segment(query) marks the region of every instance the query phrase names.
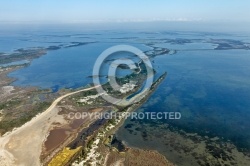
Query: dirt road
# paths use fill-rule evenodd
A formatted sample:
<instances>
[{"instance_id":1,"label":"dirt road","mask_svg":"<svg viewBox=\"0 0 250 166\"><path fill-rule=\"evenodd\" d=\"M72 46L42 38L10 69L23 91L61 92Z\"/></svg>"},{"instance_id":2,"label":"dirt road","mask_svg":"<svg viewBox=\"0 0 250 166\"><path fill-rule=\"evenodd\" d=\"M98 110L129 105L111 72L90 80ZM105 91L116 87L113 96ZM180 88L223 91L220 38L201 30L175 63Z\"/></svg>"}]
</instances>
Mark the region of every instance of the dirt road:
<instances>
[{"instance_id":1,"label":"dirt road","mask_svg":"<svg viewBox=\"0 0 250 166\"><path fill-rule=\"evenodd\" d=\"M81 92L91 90L99 86L88 88L69 93L60 97L55 100L47 110L35 117L30 121L26 123L22 126L16 129L11 132L6 134L2 137L0 137L0 166L37 166L41 165L40 160L40 154L41 156L43 142L45 141L50 128L52 124L57 123L62 123L60 124L68 123L64 119L62 115L58 115L58 110L57 105L60 101L69 96Z\"/></svg>"}]
</instances>

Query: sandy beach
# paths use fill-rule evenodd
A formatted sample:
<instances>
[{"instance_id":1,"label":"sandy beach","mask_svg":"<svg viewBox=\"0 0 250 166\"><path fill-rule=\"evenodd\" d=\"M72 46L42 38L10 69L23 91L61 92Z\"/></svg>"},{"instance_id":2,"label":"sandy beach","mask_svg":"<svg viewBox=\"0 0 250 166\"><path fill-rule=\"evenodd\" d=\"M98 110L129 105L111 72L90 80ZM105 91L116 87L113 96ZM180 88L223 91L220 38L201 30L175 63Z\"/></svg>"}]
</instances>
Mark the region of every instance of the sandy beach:
<instances>
[{"instance_id":1,"label":"sandy beach","mask_svg":"<svg viewBox=\"0 0 250 166\"><path fill-rule=\"evenodd\" d=\"M56 106L61 100L71 95L81 92L91 90L97 87L91 87L67 94L60 97L55 100L47 110L33 118L33 119L22 126L13 130L14 131L4 134L0 139L0 154L1 166L24 165L36 166L41 165L40 157L42 150L42 146L48 135L50 128L56 123L63 124L68 123L64 119L62 115L57 115L60 109Z\"/></svg>"}]
</instances>

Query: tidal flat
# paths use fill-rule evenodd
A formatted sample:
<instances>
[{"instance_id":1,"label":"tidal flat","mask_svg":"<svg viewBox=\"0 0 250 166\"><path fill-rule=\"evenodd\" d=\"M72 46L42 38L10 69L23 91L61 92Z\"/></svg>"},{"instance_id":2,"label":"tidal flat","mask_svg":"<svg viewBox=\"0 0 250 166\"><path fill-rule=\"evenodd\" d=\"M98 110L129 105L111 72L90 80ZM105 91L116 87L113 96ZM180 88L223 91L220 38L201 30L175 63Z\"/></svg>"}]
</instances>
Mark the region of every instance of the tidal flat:
<instances>
[{"instance_id":1,"label":"tidal flat","mask_svg":"<svg viewBox=\"0 0 250 166\"><path fill-rule=\"evenodd\" d=\"M0 39L7 47L2 48L0 55L3 61L7 66L1 68L1 88L7 96L11 97L11 89L5 86L14 86L16 92L24 92L22 88L33 87L39 91L34 95L29 92L18 97L27 96L25 103L42 109L39 105L31 105L40 100L50 102L59 95L55 92L63 94L84 86L92 81L91 73L94 62L104 49L117 44L129 44L141 49L150 57L156 72L156 77L167 71L168 76L146 102L138 111L156 112L179 111L183 117L177 121L152 121L148 120L136 121L127 120L116 133L117 137L127 145L136 148L156 150L162 154L173 163L182 164L188 161L194 165L216 164L241 165L249 165L249 152L250 146L249 123L250 73L250 67L249 36L220 33L190 32L170 32L166 31L152 32L132 32L109 31L83 32L61 32L54 34L50 32L44 32L40 34L18 35L14 38L11 47L6 37ZM13 111L18 107L25 104L16 98L12 98L11 104L1 103L1 118L5 123L9 113L13 113L15 118L22 118L19 113ZM21 125L27 121L26 116L30 119L43 110L30 114L25 114L24 121L8 128L4 126L3 134ZM104 66L102 75L105 82L107 74L105 74L107 67L114 58L110 58ZM12 64L12 61L19 61L25 59L24 64ZM133 56L122 53L120 57L124 56L137 60ZM6 60L9 55L14 55L10 61ZM120 74L126 73L123 66ZM38 51L39 54L34 54L34 49ZM63 92L64 88L69 89ZM28 107L23 107L24 111Z\"/></svg>"}]
</instances>

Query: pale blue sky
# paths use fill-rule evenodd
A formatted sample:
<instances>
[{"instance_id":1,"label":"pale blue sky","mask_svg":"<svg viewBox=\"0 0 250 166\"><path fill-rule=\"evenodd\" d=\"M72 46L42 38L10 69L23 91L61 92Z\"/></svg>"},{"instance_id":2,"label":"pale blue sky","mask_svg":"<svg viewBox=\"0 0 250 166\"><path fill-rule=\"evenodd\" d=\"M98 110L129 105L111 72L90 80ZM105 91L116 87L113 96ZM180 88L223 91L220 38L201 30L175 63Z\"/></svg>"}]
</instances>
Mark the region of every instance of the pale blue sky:
<instances>
[{"instance_id":1,"label":"pale blue sky","mask_svg":"<svg viewBox=\"0 0 250 166\"><path fill-rule=\"evenodd\" d=\"M62 22L66 23L79 22L115 22L138 21L171 20L182 21L223 21L232 22L236 21L245 22L250 22L250 0L39 0L0 0L0 22L28 22L32 21L41 22Z\"/></svg>"}]
</instances>

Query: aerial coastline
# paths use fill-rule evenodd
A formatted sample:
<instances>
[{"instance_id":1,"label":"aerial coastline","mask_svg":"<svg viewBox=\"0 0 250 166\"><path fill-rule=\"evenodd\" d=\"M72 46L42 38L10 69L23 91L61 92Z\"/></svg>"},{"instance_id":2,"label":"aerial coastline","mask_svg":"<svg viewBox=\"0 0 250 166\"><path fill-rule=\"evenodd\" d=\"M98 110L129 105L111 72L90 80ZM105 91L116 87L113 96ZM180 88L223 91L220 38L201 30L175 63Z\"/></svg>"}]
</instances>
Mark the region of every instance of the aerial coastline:
<instances>
[{"instance_id":1,"label":"aerial coastline","mask_svg":"<svg viewBox=\"0 0 250 166\"><path fill-rule=\"evenodd\" d=\"M91 87L85 89L69 92L65 91L65 92L62 91L52 97L51 100L58 95L58 99L54 100L47 110L38 114L34 118L30 117L32 119L25 121L23 125L19 126L15 126L16 128L12 131L5 133L1 138L1 160L5 165L9 165L13 164L17 165L22 164L30 164L39 165L40 161L40 155L43 154L42 161L51 165L46 161L48 161L54 158L51 154L55 155L62 150L59 149L63 148L71 142L76 138L77 134L74 136L67 139L68 141L64 140L64 143L58 147L56 146L53 153L50 152L49 158L44 158L46 148L41 149L42 144L46 143L46 138L51 135L46 133L52 133L53 129L63 128L67 124L73 123L65 119L65 116L60 115L62 108L57 106L57 104L62 102L60 101L69 96L82 92L91 90L96 87ZM5 79L1 80L9 80L2 84L6 87L14 80L7 77L6 76L8 73L21 68L27 66L27 63L22 65L18 65L5 67L2 68L3 74L3 78L5 75ZM91 123L95 122L91 119L85 120L84 127L82 121L78 127L81 127L81 130L88 127ZM25 153L27 154L29 153L31 154L27 156L33 156L32 158L23 156L23 151L28 145L31 149ZM33 130L36 128L42 124L40 123L45 121L47 122L41 130ZM34 132L38 135L45 135L41 139L33 138ZM10 89L10 91L5 91L5 97L7 97L10 92L17 88L12 86L13 89ZM29 141L36 142L32 148ZM37 153L31 153L33 149L37 149ZM20 140L27 140L26 144L24 141L18 143L17 141ZM18 146L21 151L19 152L15 150ZM129 109L132 111L139 107L138 105L136 108ZM37 58L36 54L30 58ZM99 110L104 112L105 107ZM40 54L40 50L38 50L38 54ZM156 81L157 85L160 82ZM163 162L166 161L163 157ZM159 80L163 79L161 76ZM154 91L150 89L151 93ZM2 90L7 88L3 87ZM63 95L59 98L59 95ZM12 147L16 147L13 150ZM143 150L141 153L144 154ZM19 139L23 137L26 138ZM150 151L146 153L151 153ZM154 154L157 155L157 153Z\"/></svg>"},{"instance_id":2,"label":"aerial coastline","mask_svg":"<svg viewBox=\"0 0 250 166\"><path fill-rule=\"evenodd\" d=\"M75 89L61 89L57 91L28 86L24 87L14 86L10 84L16 79L8 77L8 74L19 69L28 67L32 60L43 56L49 51L57 50L64 47L49 47L45 48L19 49L18 53L14 53L13 59L6 59L6 57L11 57L12 53L7 56L3 53L3 64L9 63L25 59L25 63L3 66L1 66L1 94L1 119L0 124L1 130L1 157L8 156L5 164L32 163L31 159L37 158L35 165L42 163L52 165L64 159L61 157L66 155L66 163L75 163L76 166L79 163L100 163L108 165L115 163L126 163L131 161L129 154L139 154L142 158L138 159L138 163L148 155L155 155L155 159L161 161L163 165L175 163L172 156L168 159L169 152L167 155L159 150L143 150L144 148L135 147L122 143L122 139L115 137L119 127L123 125L125 118L119 122L115 123L108 127L109 121L99 121L89 118L78 120L72 120L67 117L68 111L79 112L105 112L111 109L120 110L102 100L93 89L88 89L93 85L91 84ZM182 49L169 49L158 44L158 42L152 43L146 42L142 44L149 46L150 50L143 51L154 63L155 59L164 57L167 55L174 55L178 56L178 52L186 51ZM143 75L136 76L132 75L132 78L138 82L138 86L133 86L128 83L129 78L119 78L125 89L118 92L111 92L116 96L133 96L145 79ZM248 50L247 44L233 40L215 40L209 39L209 43L221 45L208 50ZM39 126L45 126L37 131L35 135L45 135L41 138L34 138L39 144L29 147L38 150L28 158L22 155L24 149L29 145L33 135L28 132L33 130ZM233 155L226 153L226 158L221 158L222 162L230 162L226 160L237 157L237 162L241 159L243 164L245 161L244 156L232 145L226 145L233 147ZM180 137L178 129L165 129L171 135L179 140L188 140L192 141L199 138L195 136L190 139L188 134L182 138ZM202 138L201 145L205 141L210 148L214 158L219 157L214 146L217 146L217 141L215 145L211 140ZM131 111L135 111L141 107L157 88L153 88L152 92L146 95L147 97L136 107L131 107ZM195 152L191 154L197 157L194 159L202 163L207 160ZM161 41L163 42L192 43L193 41L179 39L178 41ZM17 136L21 140L27 140L27 143L12 143L18 141ZM180 147L176 145L173 150L181 153ZM53 107L51 113L45 112L52 104ZM132 131L133 128L127 128L129 132L135 133L140 129L135 128L136 132ZM22 57L19 59L18 54L27 54L27 58ZM101 155L99 157L92 154L93 150ZM61 139L56 142L56 135L60 135ZM79 46L85 46L86 43L84 44L76 44L72 47ZM119 66L120 69L127 69L127 66ZM117 144L125 149L120 151ZM135 70L136 73L145 72L140 70ZM58 98L62 100L54 105ZM193 144L191 146L183 147L183 149L189 149ZM20 151L14 149L21 146ZM101 146L101 149L97 148L97 144ZM41 122L48 121L46 125ZM107 60L107 65L112 60ZM157 72L159 78L165 74L159 75ZM107 77L105 74L99 77ZM109 85L103 86L109 89ZM105 130L105 134L99 135ZM13 110L18 109L18 113ZM150 125L145 128L150 129ZM20 158L15 161L15 157ZM28 154L33 151L27 151ZM71 46L64 49L72 48ZM96 77L95 75L88 78ZM83 88L87 88L86 92ZM14 119L16 123L12 123ZM201 50L206 51L206 48ZM15 154L12 157L11 153ZM30 123L34 125L27 125Z\"/></svg>"},{"instance_id":3,"label":"aerial coastline","mask_svg":"<svg viewBox=\"0 0 250 166\"><path fill-rule=\"evenodd\" d=\"M192 0L168 1L162 0L156 1L133 0L119 1L115 0L101 1L93 0L79 1L70 1L66 0L54 1L49 0L39 1L21 0L23 1L0 1L0 166L250 166L250 33L249 0L235 1L222 0L202 1Z\"/></svg>"}]
</instances>

